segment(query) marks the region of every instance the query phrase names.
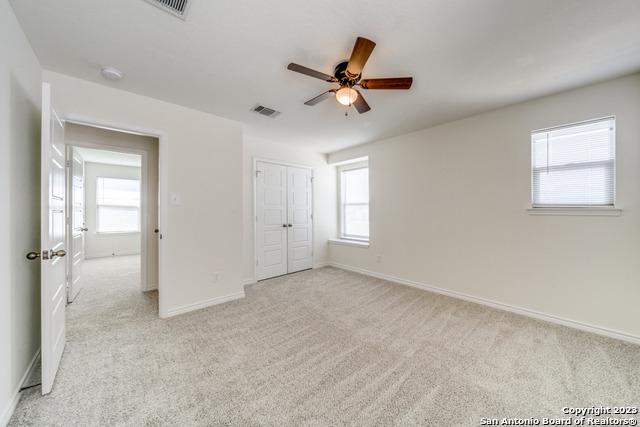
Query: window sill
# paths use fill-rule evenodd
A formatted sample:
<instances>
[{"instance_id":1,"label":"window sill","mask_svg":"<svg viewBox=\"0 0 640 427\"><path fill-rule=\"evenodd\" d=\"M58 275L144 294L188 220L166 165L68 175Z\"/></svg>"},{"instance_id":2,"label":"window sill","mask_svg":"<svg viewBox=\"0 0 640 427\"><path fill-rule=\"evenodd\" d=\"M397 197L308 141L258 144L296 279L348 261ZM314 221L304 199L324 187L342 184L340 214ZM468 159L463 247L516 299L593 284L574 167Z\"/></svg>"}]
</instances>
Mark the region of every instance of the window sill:
<instances>
[{"instance_id":1,"label":"window sill","mask_svg":"<svg viewBox=\"0 0 640 427\"><path fill-rule=\"evenodd\" d=\"M130 231L120 232L101 232L99 231L95 233L99 236L106 236L121 235L125 235L140 234L140 231L134 231L128 232Z\"/></svg>"},{"instance_id":2,"label":"window sill","mask_svg":"<svg viewBox=\"0 0 640 427\"><path fill-rule=\"evenodd\" d=\"M368 248L371 244L367 241L348 240L346 239L329 239L329 243L331 244L347 246L351 246L364 248Z\"/></svg>"},{"instance_id":3,"label":"window sill","mask_svg":"<svg viewBox=\"0 0 640 427\"><path fill-rule=\"evenodd\" d=\"M622 209L613 207L535 207L527 209L528 215L549 215L572 216L620 216L622 212Z\"/></svg>"}]
</instances>

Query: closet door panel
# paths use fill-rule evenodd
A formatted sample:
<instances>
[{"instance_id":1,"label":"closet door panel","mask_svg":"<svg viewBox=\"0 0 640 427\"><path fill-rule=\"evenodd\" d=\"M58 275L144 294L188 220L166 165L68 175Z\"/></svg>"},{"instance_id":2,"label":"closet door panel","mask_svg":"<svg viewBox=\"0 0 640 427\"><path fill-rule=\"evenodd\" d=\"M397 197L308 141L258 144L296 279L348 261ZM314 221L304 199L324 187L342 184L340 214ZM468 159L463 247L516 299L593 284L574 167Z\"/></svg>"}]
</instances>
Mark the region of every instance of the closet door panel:
<instances>
[{"instance_id":1,"label":"closet door panel","mask_svg":"<svg viewBox=\"0 0 640 427\"><path fill-rule=\"evenodd\" d=\"M288 237L288 272L290 273L307 269L312 268L313 264L312 201L312 175L311 170L302 168L287 167Z\"/></svg>"},{"instance_id":2,"label":"closet door panel","mask_svg":"<svg viewBox=\"0 0 640 427\"><path fill-rule=\"evenodd\" d=\"M257 162L256 166L256 248L257 254L256 277L259 280L281 275L287 273L287 229L287 167L280 165L263 162Z\"/></svg>"}]
</instances>

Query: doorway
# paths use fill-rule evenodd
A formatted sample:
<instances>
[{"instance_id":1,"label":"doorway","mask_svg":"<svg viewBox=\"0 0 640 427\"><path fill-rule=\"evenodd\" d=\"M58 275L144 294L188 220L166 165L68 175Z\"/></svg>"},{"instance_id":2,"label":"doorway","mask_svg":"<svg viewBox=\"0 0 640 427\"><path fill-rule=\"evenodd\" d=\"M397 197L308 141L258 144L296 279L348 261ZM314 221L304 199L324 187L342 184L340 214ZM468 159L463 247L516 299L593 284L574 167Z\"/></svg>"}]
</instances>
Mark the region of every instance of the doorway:
<instances>
[{"instance_id":1,"label":"doorway","mask_svg":"<svg viewBox=\"0 0 640 427\"><path fill-rule=\"evenodd\" d=\"M67 293L68 302L74 302L87 281L82 269L85 264L92 270L101 270L101 261L106 262L106 258L112 258L109 264L117 268L104 271L116 271L121 262L128 274L136 276L139 290L145 292L158 289L158 144L157 138L66 122L65 140L67 151L67 246L71 251L67 261L69 275Z\"/></svg>"},{"instance_id":2,"label":"doorway","mask_svg":"<svg viewBox=\"0 0 640 427\"><path fill-rule=\"evenodd\" d=\"M256 279L260 280L312 268L313 264L313 170L307 167L260 160L255 160L255 177L256 257Z\"/></svg>"},{"instance_id":3,"label":"doorway","mask_svg":"<svg viewBox=\"0 0 640 427\"><path fill-rule=\"evenodd\" d=\"M151 294L156 313L161 314L160 291L161 286L160 261L161 257L159 241L163 235L159 232L160 216L159 194L165 192L166 168L160 173L160 152L166 150L166 137L130 132L69 120L63 121L53 106L50 83L42 83L41 134L41 174L40 249L26 253L27 260L40 262L41 348L41 389L43 396L51 392L66 344L67 316L67 302L74 301L71 311L79 307L77 300L82 300L82 289L88 283L82 283L83 269L87 251L88 209L96 207L94 232L139 232L139 275L127 274L139 287L133 291L140 296ZM95 189L95 198L89 207L87 197L87 171L85 158L95 154L83 149L102 151L102 157L112 156L135 158L139 169L137 178L125 182L122 177L104 176L102 182L91 183L91 190ZM107 266L104 270L97 269L92 282L100 282L111 295L121 295L116 288L101 280L106 275L99 272L106 271L111 275L119 269ZM102 295L94 301L111 301L108 296ZM125 265L121 272L127 273L134 262ZM116 275L117 284L123 283L123 275ZM67 256L74 246L75 255ZM155 289L159 292L140 292ZM90 314L96 312L89 307Z\"/></svg>"}]
</instances>

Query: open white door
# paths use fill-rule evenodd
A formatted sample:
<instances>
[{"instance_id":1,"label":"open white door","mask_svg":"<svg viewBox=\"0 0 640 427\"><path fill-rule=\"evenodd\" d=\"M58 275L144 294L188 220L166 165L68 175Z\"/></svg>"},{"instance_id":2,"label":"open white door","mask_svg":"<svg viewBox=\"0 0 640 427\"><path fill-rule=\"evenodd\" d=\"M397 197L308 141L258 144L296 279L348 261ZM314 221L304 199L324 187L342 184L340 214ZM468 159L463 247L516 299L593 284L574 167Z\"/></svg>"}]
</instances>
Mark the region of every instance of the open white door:
<instances>
[{"instance_id":1,"label":"open white door","mask_svg":"<svg viewBox=\"0 0 640 427\"><path fill-rule=\"evenodd\" d=\"M82 265L85 257L85 253L84 249L85 245L86 219L85 214L85 183L84 162L83 158L76 148L70 147L69 153L70 155L70 205L71 209L69 221L70 221L70 241L71 259L69 263L70 272L68 296L68 301L71 302L76 298L83 286Z\"/></svg>"},{"instance_id":2,"label":"open white door","mask_svg":"<svg viewBox=\"0 0 640 427\"><path fill-rule=\"evenodd\" d=\"M41 185L42 206L41 217L41 340L42 379L42 394L48 394L52 389L65 344L66 266L63 258L66 254L65 249L65 165L64 126L52 107L50 85L44 82L42 94Z\"/></svg>"}]
</instances>

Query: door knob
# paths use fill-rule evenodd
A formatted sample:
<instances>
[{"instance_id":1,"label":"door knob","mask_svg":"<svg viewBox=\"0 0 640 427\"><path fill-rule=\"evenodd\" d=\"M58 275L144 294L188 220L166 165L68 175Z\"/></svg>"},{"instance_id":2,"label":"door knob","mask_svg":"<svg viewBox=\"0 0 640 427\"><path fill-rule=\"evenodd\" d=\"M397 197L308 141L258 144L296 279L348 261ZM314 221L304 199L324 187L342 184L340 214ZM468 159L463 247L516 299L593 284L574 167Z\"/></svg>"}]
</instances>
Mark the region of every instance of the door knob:
<instances>
[{"instance_id":1,"label":"door knob","mask_svg":"<svg viewBox=\"0 0 640 427\"><path fill-rule=\"evenodd\" d=\"M282 224L282 227L285 228L287 227L287 224Z\"/></svg>"},{"instance_id":2,"label":"door knob","mask_svg":"<svg viewBox=\"0 0 640 427\"><path fill-rule=\"evenodd\" d=\"M51 258L58 257L62 257L66 256L66 251L61 249L62 250L52 251L51 252Z\"/></svg>"},{"instance_id":3,"label":"door knob","mask_svg":"<svg viewBox=\"0 0 640 427\"><path fill-rule=\"evenodd\" d=\"M27 253L26 258L29 260L35 260L39 258L41 258L45 260L56 257L62 257L66 256L66 251L64 250L59 250L55 251L51 250L52 251L45 251L41 253L41 252L34 251Z\"/></svg>"},{"instance_id":4,"label":"door knob","mask_svg":"<svg viewBox=\"0 0 640 427\"><path fill-rule=\"evenodd\" d=\"M84 227L80 228L80 232L81 231L85 232L88 231L88 228Z\"/></svg>"},{"instance_id":5,"label":"door knob","mask_svg":"<svg viewBox=\"0 0 640 427\"><path fill-rule=\"evenodd\" d=\"M292 227L292 224L289 224L286 226L291 227Z\"/></svg>"}]
</instances>

